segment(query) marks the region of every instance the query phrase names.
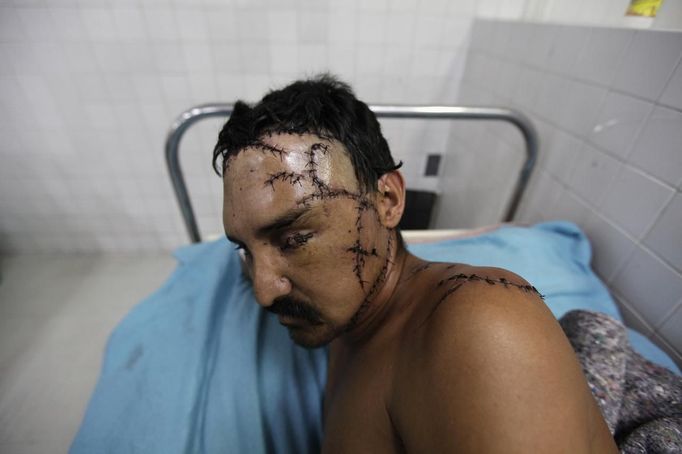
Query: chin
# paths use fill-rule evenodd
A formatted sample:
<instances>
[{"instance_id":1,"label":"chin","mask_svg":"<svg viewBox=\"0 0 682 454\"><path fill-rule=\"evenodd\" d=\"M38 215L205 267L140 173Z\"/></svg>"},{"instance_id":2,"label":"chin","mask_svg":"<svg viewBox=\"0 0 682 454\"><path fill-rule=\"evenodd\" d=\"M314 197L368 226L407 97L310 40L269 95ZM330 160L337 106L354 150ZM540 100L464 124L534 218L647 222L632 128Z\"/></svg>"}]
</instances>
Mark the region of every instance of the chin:
<instances>
[{"instance_id":1,"label":"chin","mask_svg":"<svg viewBox=\"0 0 682 454\"><path fill-rule=\"evenodd\" d=\"M309 349L316 349L327 345L337 337L337 333L328 329L323 325L303 328L293 327L288 327L289 335L293 342L302 347Z\"/></svg>"}]
</instances>

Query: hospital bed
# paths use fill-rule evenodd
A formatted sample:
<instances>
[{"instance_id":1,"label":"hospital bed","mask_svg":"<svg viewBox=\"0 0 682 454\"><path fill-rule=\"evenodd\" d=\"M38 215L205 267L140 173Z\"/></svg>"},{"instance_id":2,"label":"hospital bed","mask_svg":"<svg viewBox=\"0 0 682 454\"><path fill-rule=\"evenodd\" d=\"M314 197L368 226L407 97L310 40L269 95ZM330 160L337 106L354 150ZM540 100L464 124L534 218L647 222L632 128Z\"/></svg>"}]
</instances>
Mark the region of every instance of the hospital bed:
<instances>
[{"instance_id":1,"label":"hospital bed","mask_svg":"<svg viewBox=\"0 0 682 454\"><path fill-rule=\"evenodd\" d=\"M172 125L165 147L168 169L191 244L174 252L179 264L175 272L157 292L138 305L114 331L107 346L101 376L71 452L316 452L322 436L321 405L326 375L326 350L306 350L292 344L284 328L255 304L249 284L242 277L239 257L224 237L202 242L178 157L180 139L188 128L202 118L230 116L231 104L209 104L188 109ZM520 169L501 224L476 229L403 232L412 253L433 261L461 262L507 268L527 279L544 295L547 304L557 318L575 308L601 312L621 321L621 316L606 287L590 269L591 249L587 238L575 224L558 221L529 227L517 226L512 222L537 158L538 146L533 126L522 114L505 108L446 106L370 106L380 118L416 118L436 120L503 120L519 128L526 145L526 159ZM644 337L631 330L628 335L633 346L647 358L676 371L673 361Z\"/></svg>"}]
</instances>

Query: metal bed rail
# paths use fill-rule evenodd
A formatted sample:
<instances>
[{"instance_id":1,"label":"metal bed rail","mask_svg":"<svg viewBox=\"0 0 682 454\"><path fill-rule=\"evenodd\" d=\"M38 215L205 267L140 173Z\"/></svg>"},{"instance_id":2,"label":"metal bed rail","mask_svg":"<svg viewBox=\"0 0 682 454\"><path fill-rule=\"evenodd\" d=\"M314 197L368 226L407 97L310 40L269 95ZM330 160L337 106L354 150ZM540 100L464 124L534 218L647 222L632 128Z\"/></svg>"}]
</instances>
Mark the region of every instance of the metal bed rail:
<instances>
[{"instance_id":1,"label":"metal bed rail","mask_svg":"<svg viewBox=\"0 0 682 454\"><path fill-rule=\"evenodd\" d=\"M370 109L380 118L433 119L453 120L458 119L470 120L474 119L507 121L518 128L522 135L526 145L526 159L521 169L503 220L507 222L512 221L533 169L537 160L538 148L537 134L530 120L520 112L511 109L499 107L481 107L426 105L369 105ZM195 106L182 113L173 123L167 135L165 150L166 161L170 177L189 237L194 244L200 242L201 238L179 160L179 144L183 135L191 125L202 119L212 117L229 117L233 109L233 104L220 103Z\"/></svg>"}]
</instances>

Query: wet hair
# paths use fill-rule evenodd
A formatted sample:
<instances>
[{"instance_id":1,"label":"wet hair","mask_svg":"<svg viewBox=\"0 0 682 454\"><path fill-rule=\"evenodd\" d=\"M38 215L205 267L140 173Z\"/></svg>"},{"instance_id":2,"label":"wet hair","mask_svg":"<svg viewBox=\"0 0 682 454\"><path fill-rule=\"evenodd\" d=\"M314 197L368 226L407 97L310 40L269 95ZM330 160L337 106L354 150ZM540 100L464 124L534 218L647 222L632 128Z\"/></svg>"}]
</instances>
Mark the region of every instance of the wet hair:
<instances>
[{"instance_id":1,"label":"wet hair","mask_svg":"<svg viewBox=\"0 0 682 454\"><path fill-rule=\"evenodd\" d=\"M342 144L349 154L361 192L377 191L377 181L384 174L400 167L402 162L396 165L376 117L366 104L356 98L349 85L328 74L322 74L310 79L297 81L281 89L269 92L261 101L252 106L240 101L235 104L232 114L220 132L213 154L213 168L219 175L223 173L230 158L247 148L256 144L264 137L273 134L313 134L328 140L335 140Z\"/></svg>"}]
</instances>

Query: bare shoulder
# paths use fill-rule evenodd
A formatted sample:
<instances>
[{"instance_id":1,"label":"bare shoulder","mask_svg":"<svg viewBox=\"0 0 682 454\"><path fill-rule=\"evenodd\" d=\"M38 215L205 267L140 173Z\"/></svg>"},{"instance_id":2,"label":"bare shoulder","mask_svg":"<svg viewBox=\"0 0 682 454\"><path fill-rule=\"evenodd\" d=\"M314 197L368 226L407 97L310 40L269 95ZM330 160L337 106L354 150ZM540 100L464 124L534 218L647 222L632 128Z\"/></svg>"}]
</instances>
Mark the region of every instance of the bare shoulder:
<instances>
[{"instance_id":1,"label":"bare shoulder","mask_svg":"<svg viewBox=\"0 0 682 454\"><path fill-rule=\"evenodd\" d=\"M424 301L424 310L417 322L426 341L431 342L451 341L457 337L465 337L470 341L474 336L488 339L492 335L498 339L505 334L512 335L514 331L520 330L527 335L529 329L543 331L548 328L553 331L558 325L543 300L542 296L535 287L518 275L502 268L456 265L433 270L435 281L428 301Z\"/></svg>"},{"instance_id":2,"label":"bare shoulder","mask_svg":"<svg viewBox=\"0 0 682 454\"><path fill-rule=\"evenodd\" d=\"M590 452L597 434L606 446L613 441L604 436L603 425L575 355L561 328L535 288L519 276L503 269L458 265L433 269L433 290L418 317L410 342L412 347L401 370L401 403L395 406L398 424L403 428L405 445L418 452Z\"/></svg>"}]
</instances>

